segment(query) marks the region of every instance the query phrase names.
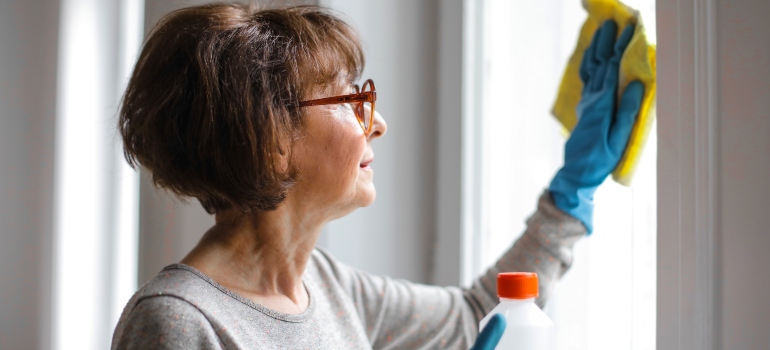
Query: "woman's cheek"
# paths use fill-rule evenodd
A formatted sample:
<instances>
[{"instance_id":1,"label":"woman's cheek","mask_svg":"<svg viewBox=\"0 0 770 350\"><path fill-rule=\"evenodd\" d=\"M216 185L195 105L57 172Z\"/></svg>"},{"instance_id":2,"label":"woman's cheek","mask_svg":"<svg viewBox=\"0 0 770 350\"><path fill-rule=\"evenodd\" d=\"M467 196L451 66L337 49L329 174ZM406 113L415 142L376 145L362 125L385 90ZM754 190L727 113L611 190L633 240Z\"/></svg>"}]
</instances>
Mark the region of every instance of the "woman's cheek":
<instances>
[{"instance_id":1,"label":"woman's cheek","mask_svg":"<svg viewBox=\"0 0 770 350\"><path fill-rule=\"evenodd\" d=\"M357 174L361 159L365 150L366 144L366 140L361 131L360 125L349 122L350 116L346 116L333 128L334 132L332 137L328 138L331 142L329 149L335 149L335 153L339 154L340 163L337 165L350 170Z\"/></svg>"},{"instance_id":2,"label":"woman's cheek","mask_svg":"<svg viewBox=\"0 0 770 350\"><path fill-rule=\"evenodd\" d=\"M329 143L322 147L326 152L317 155L319 160L325 160L327 176L331 177L329 184L335 184L335 187L340 187L349 188L356 180L358 176L360 162L365 148L365 142L362 142L363 138L352 137L341 132L337 132L331 137L327 138ZM345 130L343 127L337 130Z\"/></svg>"}]
</instances>

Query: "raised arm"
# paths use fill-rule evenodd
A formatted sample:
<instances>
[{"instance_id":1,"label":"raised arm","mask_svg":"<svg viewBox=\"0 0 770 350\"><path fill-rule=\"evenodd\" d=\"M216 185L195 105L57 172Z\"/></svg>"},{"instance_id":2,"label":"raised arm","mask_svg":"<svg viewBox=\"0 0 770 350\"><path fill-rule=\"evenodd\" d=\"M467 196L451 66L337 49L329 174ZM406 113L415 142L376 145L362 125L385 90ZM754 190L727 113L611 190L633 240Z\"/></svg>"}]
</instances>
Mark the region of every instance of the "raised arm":
<instances>
[{"instance_id":1,"label":"raised arm","mask_svg":"<svg viewBox=\"0 0 770 350\"><path fill-rule=\"evenodd\" d=\"M492 267L469 288L428 286L366 273L342 264L323 251L313 256L321 274L337 281L351 298L374 349L468 349L478 334L478 323L498 302L496 291L496 277L498 272L509 271L534 271L541 276L541 296L538 301L543 304L555 282L566 272L572 261L572 245L587 232L582 223L554 206L549 194L545 192L540 198L537 211L529 218L527 230L493 267Z\"/></svg>"},{"instance_id":2,"label":"raised arm","mask_svg":"<svg viewBox=\"0 0 770 350\"><path fill-rule=\"evenodd\" d=\"M540 283L540 295L536 303L544 305L555 284L572 265L574 243L592 230L593 193L612 171L620 159L635 121L640 106L644 88L639 82L631 82L617 101L618 64L633 33L633 27L628 27L618 38L616 23L609 21L598 30L590 47L586 52L580 72L585 88L577 111L579 121L565 147L565 164L539 199L536 212L528 219L526 231L500 259L468 289L428 286L368 274L342 266L330 259L329 264L335 267L337 277L351 297L365 326L370 341L375 349L417 349L422 348L467 349L476 337L478 321L498 303L496 292L496 277L499 272L514 271L538 272Z\"/></svg>"},{"instance_id":3,"label":"raised arm","mask_svg":"<svg viewBox=\"0 0 770 350\"><path fill-rule=\"evenodd\" d=\"M539 279L540 293L536 301L539 306L544 306L555 284L571 266L573 259L573 245L586 234L586 229L580 221L557 208L554 204L549 192L545 190L539 199L536 212L528 218L526 230L507 252L475 282L472 288L465 291L467 298L477 305L474 309L479 319L488 313L499 302L496 291L496 277L499 272L537 272Z\"/></svg>"}]
</instances>

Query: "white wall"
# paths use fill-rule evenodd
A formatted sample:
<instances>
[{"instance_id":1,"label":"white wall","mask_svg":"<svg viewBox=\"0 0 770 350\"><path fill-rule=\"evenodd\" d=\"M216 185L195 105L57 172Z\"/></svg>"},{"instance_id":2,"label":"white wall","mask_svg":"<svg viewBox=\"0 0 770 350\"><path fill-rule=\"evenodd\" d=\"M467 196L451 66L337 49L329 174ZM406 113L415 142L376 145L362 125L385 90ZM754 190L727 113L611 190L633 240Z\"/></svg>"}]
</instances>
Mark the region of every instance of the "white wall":
<instances>
[{"instance_id":1,"label":"white wall","mask_svg":"<svg viewBox=\"0 0 770 350\"><path fill-rule=\"evenodd\" d=\"M342 12L344 19L355 26L361 34L367 61L363 78L373 78L378 91L377 109L388 124L387 135L373 142L375 160L373 164L377 199L370 207L361 209L328 225L319 244L327 249L339 260L372 273L383 274L419 282L428 282L430 275L431 254L435 228L436 128L441 119L437 114L437 57L438 1L418 1L408 0L386 1L327 0L320 4Z\"/></svg>"},{"instance_id":2,"label":"white wall","mask_svg":"<svg viewBox=\"0 0 770 350\"><path fill-rule=\"evenodd\" d=\"M0 349L44 349L50 346L52 236L53 216L54 142L55 119L58 12L58 1L50 0L32 1L13 0L0 2Z\"/></svg>"},{"instance_id":3,"label":"white wall","mask_svg":"<svg viewBox=\"0 0 770 350\"><path fill-rule=\"evenodd\" d=\"M718 0L717 5L720 96L719 101L719 156L721 207L721 277L722 349L770 349L770 303L768 296L770 289L770 163L770 20L770 2L766 0Z\"/></svg>"}]
</instances>

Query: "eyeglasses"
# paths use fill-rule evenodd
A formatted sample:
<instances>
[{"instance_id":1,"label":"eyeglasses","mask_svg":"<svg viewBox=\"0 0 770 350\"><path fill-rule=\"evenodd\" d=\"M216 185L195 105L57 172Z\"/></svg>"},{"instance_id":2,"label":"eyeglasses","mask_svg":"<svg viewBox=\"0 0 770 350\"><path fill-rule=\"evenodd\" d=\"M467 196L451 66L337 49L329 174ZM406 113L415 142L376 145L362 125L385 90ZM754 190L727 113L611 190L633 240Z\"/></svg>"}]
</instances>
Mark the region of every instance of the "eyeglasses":
<instances>
[{"instance_id":1,"label":"eyeglasses","mask_svg":"<svg viewBox=\"0 0 770 350\"><path fill-rule=\"evenodd\" d=\"M299 106L303 107L324 105L349 103L352 105L357 118L366 135L371 132L374 118L376 97L376 91L375 86L372 80L367 79L360 90L358 85L354 85L356 93L347 95L337 96L330 97L300 102Z\"/></svg>"}]
</instances>

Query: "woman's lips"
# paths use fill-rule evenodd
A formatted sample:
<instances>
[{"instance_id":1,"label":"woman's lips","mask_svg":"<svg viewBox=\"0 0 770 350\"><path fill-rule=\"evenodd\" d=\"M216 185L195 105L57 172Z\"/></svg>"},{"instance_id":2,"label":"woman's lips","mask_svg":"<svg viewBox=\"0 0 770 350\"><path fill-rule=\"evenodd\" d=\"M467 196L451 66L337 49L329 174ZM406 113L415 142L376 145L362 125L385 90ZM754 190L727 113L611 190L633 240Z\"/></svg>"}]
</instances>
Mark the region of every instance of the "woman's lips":
<instances>
[{"instance_id":1,"label":"woman's lips","mask_svg":"<svg viewBox=\"0 0 770 350\"><path fill-rule=\"evenodd\" d=\"M360 163L360 168L368 168L371 163L373 162L373 158L368 159Z\"/></svg>"}]
</instances>

